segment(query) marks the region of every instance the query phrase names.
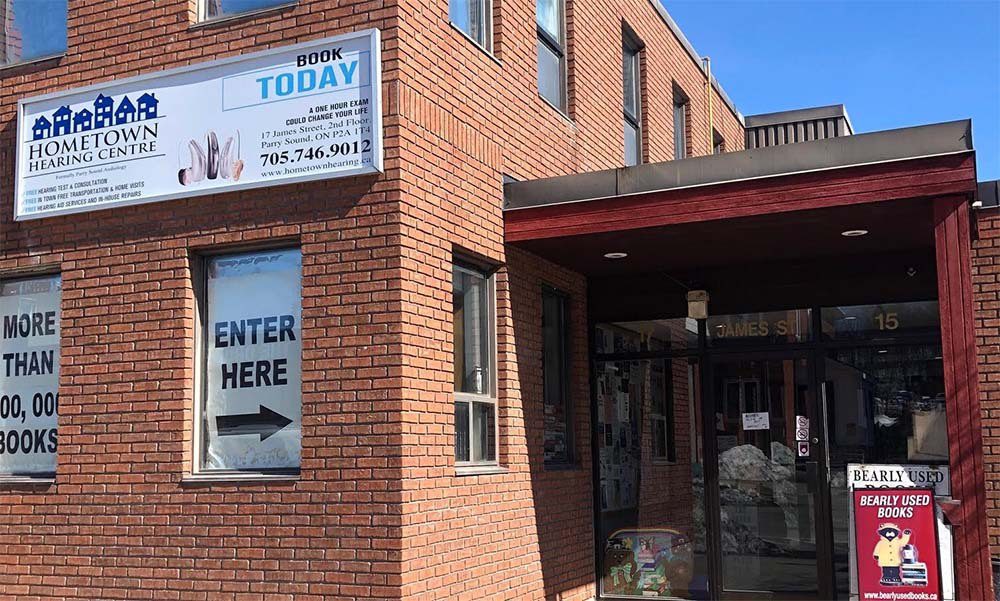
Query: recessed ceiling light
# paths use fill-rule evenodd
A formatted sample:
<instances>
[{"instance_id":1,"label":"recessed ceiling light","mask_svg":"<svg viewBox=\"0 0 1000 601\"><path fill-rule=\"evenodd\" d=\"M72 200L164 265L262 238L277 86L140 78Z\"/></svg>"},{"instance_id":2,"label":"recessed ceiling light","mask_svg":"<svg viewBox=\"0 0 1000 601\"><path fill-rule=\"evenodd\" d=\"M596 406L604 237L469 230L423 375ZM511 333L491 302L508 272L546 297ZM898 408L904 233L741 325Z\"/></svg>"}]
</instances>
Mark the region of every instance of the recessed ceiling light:
<instances>
[{"instance_id":1,"label":"recessed ceiling light","mask_svg":"<svg viewBox=\"0 0 1000 601\"><path fill-rule=\"evenodd\" d=\"M879 354L887 354L889 351L886 349L880 349L876 352Z\"/></svg>"},{"instance_id":2,"label":"recessed ceiling light","mask_svg":"<svg viewBox=\"0 0 1000 601\"><path fill-rule=\"evenodd\" d=\"M622 252L608 252L603 255L605 258L614 260L627 258L628 253Z\"/></svg>"},{"instance_id":3,"label":"recessed ceiling light","mask_svg":"<svg viewBox=\"0 0 1000 601\"><path fill-rule=\"evenodd\" d=\"M846 230L840 233L843 237L858 237L867 235L869 233L868 230L860 229L855 229L851 230Z\"/></svg>"}]
</instances>

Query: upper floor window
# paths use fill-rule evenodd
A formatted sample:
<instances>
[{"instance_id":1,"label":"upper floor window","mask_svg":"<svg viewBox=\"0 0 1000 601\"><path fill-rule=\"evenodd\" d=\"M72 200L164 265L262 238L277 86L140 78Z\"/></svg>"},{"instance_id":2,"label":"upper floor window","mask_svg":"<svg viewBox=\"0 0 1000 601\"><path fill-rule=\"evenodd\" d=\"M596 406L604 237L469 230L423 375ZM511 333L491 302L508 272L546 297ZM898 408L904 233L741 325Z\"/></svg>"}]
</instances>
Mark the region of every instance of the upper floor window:
<instances>
[{"instance_id":1,"label":"upper floor window","mask_svg":"<svg viewBox=\"0 0 1000 601\"><path fill-rule=\"evenodd\" d=\"M688 156L687 149L688 132L687 117L689 102L687 96L675 88L673 103L674 143L674 159L683 159Z\"/></svg>"},{"instance_id":2,"label":"upper floor window","mask_svg":"<svg viewBox=\"0 0 1000 601\"><path fill-rule=\"evenodd\" d=\"M567 111L567 63L565 21L565 0L536 0L536 9L538 65L538 85L540 95L550 103L564 113Z\"/></svg>"},{"instance_id":3,"label":"upper floor window","mask_svg":"<svg viewBox=\"0 0 1000 601\"><path fill-rule=\"evenodd\" d=\"M202 4L202 19L210 19L241 14L283 5L292 4L296 0L201 0Z\"/></svg>"},{"instance_id":4,"label":"upper floor window","mask_svg":"<svg viewBox=\"0 0 1000 601\"><path fill-rule=\"evenodd\" d=\"M454 265L453 270L453 323L455 410L455 460L458 465L486 464L497 463L496 380L495 360L496 356L494 282L493 275L472 266Z\"/></svg>"},{"instance_id":5,"label":"upper floor window","mask_svg":"<svg viewBox=\"0 0 1000 601\"><path fill-rule=\"evenodd\" d=\"M713 154L721 154L726 151L725 146L725 141L722 135L717 131L713 129Z\"/></svg>"},{"instance_id":6,"label":"upper floor window","mask_svg":"<svg viewBox=\"0 0 1000 601\"><path fill-rule=\"evenodd\" d=\"M631 37L624 37L623 42L623 97L625 166L632 166L642 162L642 124L641 113L642 109L641 88L640 53L640 47Z\"/></svg>"},{"instance_id":7,"label":"upper floor window","mask_svg":"<svg viewBox=\"0 0 1000 601\"><path fill-rule=\"evenodd\" d=\"M66 51L67 44L67 0L0 0L0 38L0 65L5 65L58 55Z\"/></svg>"},{"instance_id":8,"label":"upper floor window","mask_svg":"<svg viewBox=\"0 0 1000 601\"><path fill-rule=\"evenodd\" d=\"M492 51L492 9L490 0L449 0L449 15L450 21L476 43L487 51Z\"/></svg>"}]
</instances>

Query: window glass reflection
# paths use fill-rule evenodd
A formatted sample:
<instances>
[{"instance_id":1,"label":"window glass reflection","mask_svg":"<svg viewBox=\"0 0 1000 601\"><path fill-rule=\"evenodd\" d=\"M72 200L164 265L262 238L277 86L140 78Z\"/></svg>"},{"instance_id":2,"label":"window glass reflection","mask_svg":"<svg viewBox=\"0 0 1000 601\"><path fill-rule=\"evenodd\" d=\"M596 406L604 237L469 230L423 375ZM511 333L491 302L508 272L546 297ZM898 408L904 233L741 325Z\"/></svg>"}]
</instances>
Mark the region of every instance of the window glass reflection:
<instances>
[{"instance_id":1,"label":"window glass reflection","mask_svg":"<svg viewBox=\"0 0 1000 601\"><path fill-rule=\"evenodd\" d=\"M677 350L679 351L696 349L698 345L698 332L696 320L685 318L599 324L596 328L595 346L597 354L615 354L637 352Z\"/></svg>"},{"instance_id":2,"label":"window glass reflection","mask_svg":"<svg viewBox=\"0 0 1000 601\"><path fill-rule=\"evenodd\" d=\"M909 336L938 336L940 325L938 304L935 300L925 302L887 303L874 305L829 307L821 310L823 334L825 339L840 340L893 340Z\"/></svg>"},{"instance_id":3,"label":"window glass reflection","mask_svg":"<svg viewBox=\"0 0 1000 601\"><path fill-rule=\"evenodd\" d=\"M0 65L21 62L59 54L66 50L67 38L67 0L0 0Z\"/></svg>"},{"instance_id":4,"label":"window glass reflection","mask_svg":"<svg viewBox=\"0 0 1000 601\"><path fill-rule=\"evenodd\" d=\"M555 106L561 108L563 107L561 57L555 52L543 41L538 39L538 76L539 94Z\"/></svg>"},{"instance_id":5,"label":"window glass reflection","mask_svg":"<svg viewBox=\"0 0 1000 601\"><path fill-rule=\"evenodd\" d=\"M726 359L713 362L713 385L717 411L714 429L719 453L719 491L722 555L722 586L727 591L768 591L772 598L816 598L816 545L814 492L816 485L816 472L809 469L809 458L797 453L796 424L801 419L812 420L813 394L808 360L800 359L762 360Z\"/></svg>"},{"instance_id":6,"label":"window glass reflection","mask_svg":"<svg viewBox=\"0 0 1000 601\"><path fill-rule=\"evenodd\" d=\"M811 309L760 312L712 316L708 317L707 325L708 345L715 347L745 345L757 345L773 343L789 343L809 341L812 337Z\"/></svg>"},{"instance_id":7,"label":"window glass reflection","mask_svg":"<svg viewBox=\"0 0 1000 601\"><path fill-rule=\"evenodd\" d=\"M560 0L536 0L536 12L537 24L556 41L561 41L562 39L560 23L561 19L560 12Z\"/></svg>"},{"instance_id":8,"label":"window glass reflection","mask_svg":"<svg viewBox=\"0 0 1000 601\"><path fill-rule=\"evenodd\" d=\"M698 387L699 366L690 358L598 362L596 373L600 478L601 592L606 597L656 599L675 598L708 599L708 583L705 534L704 491L700 433L697 424L701 409ZM629 340L628 345L638 345L638 340ZM672 454L677 462L669 462Z\"/></svg>"},{"instance_id":9,"label":"window glass reflection","mask_svg":"<svg viewBox=\"0 0 1000 601\"><path fill-rule=\"evenodd\" d=\"M831 498L834 532L834 557L837 589L845 597L849 591L849 516L850 498L847 486L847 464L852 463L902 464L945 464L949 459L942 358L940 345L871 346L832 350L825 364L827 421L829 432Z\"/></svg>"},{"instance_id":10,"label":"window glass reflection","mask_svg":"<svg viewBox=\"0 0 1000 601\"><path fill-rule=\"evenodd\" d=\"M204 0L206 17L211 18L250 12L292 3L295 0Z\"/></svg>"},{"instance_id":11,"label":"window glass reflection","mask_svg":"<svg viewBox=\"0 0 1000 601\"><path fill-rule=\"evenodd\" d=\"M476 394L490 394L489 386L491 379L490 337L489 322L490 316L488 279L483 273L455 266L453 277L453 315L455 356L454 369L455 391Z\"/></svg>"}]
</instances>

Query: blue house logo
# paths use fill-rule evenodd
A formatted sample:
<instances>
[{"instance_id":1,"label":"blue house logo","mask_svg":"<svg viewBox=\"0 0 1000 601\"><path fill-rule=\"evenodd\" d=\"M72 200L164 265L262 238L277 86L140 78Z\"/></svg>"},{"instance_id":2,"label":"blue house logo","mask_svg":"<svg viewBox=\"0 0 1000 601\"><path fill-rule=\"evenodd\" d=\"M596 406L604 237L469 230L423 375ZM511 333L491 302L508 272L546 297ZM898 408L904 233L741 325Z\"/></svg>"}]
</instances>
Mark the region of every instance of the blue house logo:
<instances>
[{"instance_id":1,"label":"blue house logo","mask_svg":"<svg viewBox=\"0 0 1000 601\"><path fill-rule=\"evenodd\" d=\"M112 97L99 94L93 102L93 112L88 108L83 108L74 112L68 105L61 106L52 113L50 118L44 115L37 117L32 128L32 140L36 141L68 134L82 132L158 118L158 101L153 93L144 92L134 103L127 95L122 97L116 105Z\"/></svg>"},{"instance_id":2,"label":"blue house logo","mask_svg":"<svg viewBox=\"0 0 1000 601\"><path fill-rule=\"evenodd\" d=\"M32 128L33 136L33 140L38 140L51 137L52 133L52 122L43 115L37 118Z\"/></svg>"}]
</instances>

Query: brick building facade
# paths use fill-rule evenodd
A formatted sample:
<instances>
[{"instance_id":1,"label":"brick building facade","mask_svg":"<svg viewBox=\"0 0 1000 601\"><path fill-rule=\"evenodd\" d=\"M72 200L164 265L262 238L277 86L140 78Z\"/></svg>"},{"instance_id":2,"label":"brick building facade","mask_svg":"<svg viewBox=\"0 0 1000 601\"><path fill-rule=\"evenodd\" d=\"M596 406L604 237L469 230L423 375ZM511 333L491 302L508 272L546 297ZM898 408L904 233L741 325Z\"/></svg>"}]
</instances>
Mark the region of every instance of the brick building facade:
<instances>
[{"instance_id":1,"label":"brick building facade","mask_svg":"<svg viewBox=\"0 0 1000 601\"><path fill-rule=\"evenodd\" d=\"M425 0L360 1L308 0L230 19L204 20L195 0L147 0L129 5L97 0L69 3L64 55L0 69L0 277L7 279L53 273L61 276L58 464L52 479L0 482L0 599L535 599L581 601L597 597L605 540L595 533L597 458L592 346L596 316L594 278L557 257L511 243L505 184L624 167L622 124L622 40L637 42L641 77L641 163L658 163L744 149L744 119L717 85L708 86L705 67L663 9L653 0L565 2L566 108L562 112L539 95L537 5L530 0L492 1L491 45L485 50L449 20L449 3ZM13 220L18 102L25 98L372 28L381 32L384 168L380 174L245 190L38 220ZM198 261L215 253L292 247L301 249L301 467L293 477L194 478L199 374ZM456 468L456 377L454 266L460 260L479 266L495 277L496 465L481 470ZM690 466L700 457L702 377L687 358L670 360L674 457L668 463L652 460L652 425L641 422L640 527L657 527L669 511L674 525L693 539L700 519ZM557 468L546 463L543 289L556 288L567 300L566 341L570 460ZM993 427L989 263L992 218L981 221L976 264L984 423ZM794 190L893 181L864 193L883 200L916 196L907 172L890 177L854 170L842 179L780 181ZM944 198L967 194L968 161L958 161L921 172ZM960 558L983 578L983 553L971 550ZM684 135L677 137L677 98L683 99ZM711 215L716 201L703 201L688 213ZM652 395L642 394L642 412L653 412ZM996 543L995 510L990 504L991 542ZM985 448L997 446L987 428Z\"/></svg>"},{"instance_id":2,"label":"brick building facade","mask_svg":"<svg viewBox=\"0 0 1000 601\"><path fill-rule=\"evenodd\" d=\"M998 477L997 472L997 378L997 368L993 355L996 349L998 296L996 267L997 259L998 214L996 208L985 208L976 213L977 239L973 244L973 280L975 288L976 344L980 375L980 388L982 411L984 457L987 485L986 497L990 547L995 550L1000 544L1000 508L997 504Z\"/></svg>"}]
</instances>

